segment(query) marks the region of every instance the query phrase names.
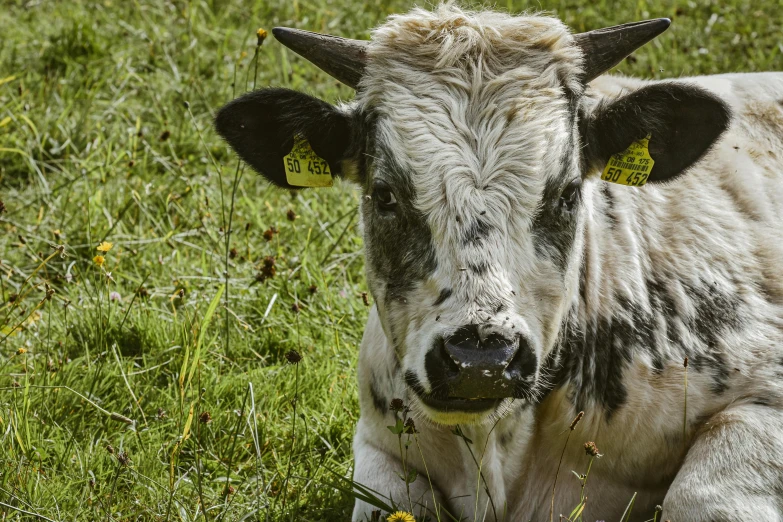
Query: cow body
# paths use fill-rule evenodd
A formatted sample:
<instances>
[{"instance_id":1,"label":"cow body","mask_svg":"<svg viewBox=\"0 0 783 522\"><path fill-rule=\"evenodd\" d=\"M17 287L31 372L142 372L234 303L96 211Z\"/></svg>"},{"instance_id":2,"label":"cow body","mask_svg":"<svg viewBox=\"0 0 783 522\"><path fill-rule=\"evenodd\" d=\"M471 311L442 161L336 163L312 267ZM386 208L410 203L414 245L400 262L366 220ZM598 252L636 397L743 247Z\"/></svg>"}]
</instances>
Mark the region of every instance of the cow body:
<instances>
[{"instance_id":1,"label":"cow body","mask_svg":"<svg viewBox=\"0 0 783 522\"><path fill-rule=\"evenodd\" d=\"M420 474L411 493L415 501L432 506L433 498L424 474L427 468L438 499L470 520L493 520L492 508L470 451L481 465L499 520L548 520L553 485L569 423L581 409L586 413L569 438L555 494L555 518L580 503L580 483L569 471L585 472L589 460L582 443L594 440L605 456L594 463L588 480L585 519L619 519L635 492L634 519L648 520L657 504L665 507L663 517L674 520L780 520L783 512L783 412L783 134L783 73L725 75L678 80L708 88L730 103L735 117L730 129L711 152L681 178L666 185L631 189L594 179L585 190L587 214L580 288L564 321L551 371L552 389L537 403L520 401L498 422L460 426L472 445L467 445L451 428L418 421L418 442L406 454ZM362 342L359 365L361 415L355 439L356 481L393 496L398 505L407 506L397 437L386 428L395 420L387 405L393 397L410 398L394 352L373 309ZM598 102L649 83L626 78L602 77L592 84L588 94ZM773 464L767 474L739 463L757 458ZM686 438L682 438L686 402L684 358L689 357ZM694 499L701 499L701 512L680 511ZM360 519L373 508L359 502L354 519ZM709 463L690 458L694 452L707 453ZM746 485L753 494L738 492L734 480Z\"/></svg>"},{"instance_id":2,"label":"cow body","mask_svg":"<svg viewBox=\"0 0 783 522\"><path fill-rule=\"evenodd\" d=\"M418 9L393 17L374 31L371 43L276 29L276 37L358 91L354 102L337 108L301 93L279 89L260 90L230 102L216 117L216 128L251 166L277 185L292 188L283 161L296 140L308 142L335 174L356 183L363 193L360 206L369 287L375 299L359 355L360 419L355 438L355 479L402 509L439 519L494 520L544 520L571 512L584 493L571 471L587 472L585 442L594 441L605 456L591 465L583 519L618 519L636 492L632 520L649 520L657 504L671 522L783 520L783 193L783 73L720 76L652 82L599 76L668 26L669 20L654 20L572 35L559 20L540 16L514 17L493 12L467 13L446 4L431 12ZM598 178L611 156L644 141L654 162L645 187L614 186ZM396 434L386 429L402 417L415 423L417 432ZM354 520L370 517L374 507L357 500ZM408 486L399 476L412 468L419 474Z\"/></svg>"}]
</instances>

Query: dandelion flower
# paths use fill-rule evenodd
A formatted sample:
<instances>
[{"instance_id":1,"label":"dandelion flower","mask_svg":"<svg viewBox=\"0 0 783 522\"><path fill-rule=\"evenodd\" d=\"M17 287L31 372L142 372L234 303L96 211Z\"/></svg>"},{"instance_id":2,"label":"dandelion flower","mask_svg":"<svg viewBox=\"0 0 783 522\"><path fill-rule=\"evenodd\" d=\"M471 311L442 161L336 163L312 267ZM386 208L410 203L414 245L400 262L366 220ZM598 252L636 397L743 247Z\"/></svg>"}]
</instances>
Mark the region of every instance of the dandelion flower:
<instances>
[{"instance_id":1,"label":"dandelion flower","mask_svg":"<svg viewBox=\"0 0 783 522\"><path fill-rule=\"evenodd\" d=\"M17 354L20 355L21 355L27 352L28 351L24 348L20 348L17 350Z\"/></svg>"},{"instance_id":2,"label":"dandelion flower","mask_svg":"<svg viewBox=\"0 0 783 522\"><path fill-rule=\"evenodd\" d=\"M398 511L389 515L386 522L415 522L415 519L412 514L402 511Z\"/></svg>"},{"instance_id":3,"label":"dandelion flower","mask_svg":"<svg viewBox=\"0 0 783 522\"><path fill-rule=\"evenodd\" d=\"M112 248L113 244L109 242L102 242L97 248L98 251L105 253L109 252Z\"/></svg>"},{"instance_id":4,"label":"dandelion flower","mask_svg":"<svg viewBox=\"0 0 783 522\"><path fill-rule=\"evenodd\" d=\"M96 255L93 259L94 263L98 266L100 267L104 265L105 260L104 256L100 255Z\"/></svg>"}]
</instances>

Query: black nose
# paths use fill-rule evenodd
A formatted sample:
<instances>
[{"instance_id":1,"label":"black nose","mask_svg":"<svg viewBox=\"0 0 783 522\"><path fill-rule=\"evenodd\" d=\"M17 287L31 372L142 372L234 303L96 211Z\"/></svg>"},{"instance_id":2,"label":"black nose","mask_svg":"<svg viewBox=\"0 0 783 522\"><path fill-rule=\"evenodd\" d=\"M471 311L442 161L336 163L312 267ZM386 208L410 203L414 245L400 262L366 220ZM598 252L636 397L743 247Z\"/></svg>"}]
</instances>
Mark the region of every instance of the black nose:
<instances>
[{"instance_id":1,"label":"black nose","mask_svg":"<svg viewBox=\"0 0 783 522\"><path fill-rule=\"evenodd\" d=\"M521 335L511 339L493 334L481 340L477 324L460 328L448 338L438 340L435 347L425 357L425 368L432 387L432 395L444 398L464 398L468 399L521 397L525 387L529 386L529 378L534 374L537 361L536 355Z\"/></svg>"}]
</instances>

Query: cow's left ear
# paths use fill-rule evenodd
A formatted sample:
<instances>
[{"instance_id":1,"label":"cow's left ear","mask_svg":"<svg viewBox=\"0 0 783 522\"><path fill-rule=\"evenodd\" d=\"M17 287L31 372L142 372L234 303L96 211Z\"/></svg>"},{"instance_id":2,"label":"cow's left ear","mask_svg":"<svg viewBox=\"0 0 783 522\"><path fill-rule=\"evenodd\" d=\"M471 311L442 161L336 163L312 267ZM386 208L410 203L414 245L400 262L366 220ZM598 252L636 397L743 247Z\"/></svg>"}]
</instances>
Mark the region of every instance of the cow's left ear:
<instances>
[{"instance_id":1,"label":"cow's left ear","mask_svg":"<svg viewBox=\"0 0 783 522\"><path fill-rule=\"evenodd\" d=\"M319 158L313 175L322 177L326 171L320 159L327 161L332 176L344 176L353 141L353 128L351 115L335 106L303 93L282 88L267 88L248 93L230 102L219 110L215 119L215 128L244 161L275 185L286 188L301 188L305 186L324 186L316 184L293 185L289 183L284 165L286 156L291 153L295 142L303 138ZM331 180L325 179L326 184L331 184Z\"/></svg>"},{"instance_id":2,"label":"cow's left ear","mask_svg":"<svg viewBox=\"0 0 783 522\"><path fill-rule=\"evenodd\" d=\"M580 127L587 173L602 170L612 155L624 151L635 141L650 135L649 152L655 164L648 179L649 183L669 180L681 174L703 156L729 126L731 114L727 105L714 95L693 85L670 82L647 86L611 102L599 105L591 114L583 118Z\"/></svg>"}]
</instances>

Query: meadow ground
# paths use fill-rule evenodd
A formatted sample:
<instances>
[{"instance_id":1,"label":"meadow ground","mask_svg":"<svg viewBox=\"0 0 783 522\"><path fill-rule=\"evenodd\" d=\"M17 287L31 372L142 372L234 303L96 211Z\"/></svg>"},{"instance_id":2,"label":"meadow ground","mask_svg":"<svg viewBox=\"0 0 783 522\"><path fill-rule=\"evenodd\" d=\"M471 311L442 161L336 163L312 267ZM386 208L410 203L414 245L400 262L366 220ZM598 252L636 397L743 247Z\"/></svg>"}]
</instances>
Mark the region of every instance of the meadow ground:
<instances>
[{"instance_id":1,"label":"meadow ground","mask_svg":"<svg viewBox=\"0 0 783 522\"><path fill-rule=\"evenodd\" d=\"M329 101L351 99L352 92L269 39L258 49L255 30L285 25L361 38L389 14L409 9L410 1L111 0L87 1L4 0L0 9L0 458L0 513L3 520L347 520L353 501L342 478L351 476L351 440L358 412L355 372L357 349L368 310L354 188L347 185L292 194L271 188L237 160L211 129L212 115L221 104L254 87L281 86L311 92ZM621 64L616 72L658 79L708 73L780 69L783 59L779 0L679 0L619 2L574 0L510 1L496 6L516 13L528 9L553 11L577 31L658 16L672 17L672 29ZM94 259L102 241L114 243L100 267ZM294 348L303 356L300 365L289 364L284 355Z\"/></svg>"}]
</instances>

